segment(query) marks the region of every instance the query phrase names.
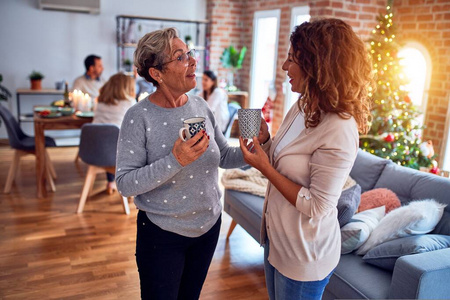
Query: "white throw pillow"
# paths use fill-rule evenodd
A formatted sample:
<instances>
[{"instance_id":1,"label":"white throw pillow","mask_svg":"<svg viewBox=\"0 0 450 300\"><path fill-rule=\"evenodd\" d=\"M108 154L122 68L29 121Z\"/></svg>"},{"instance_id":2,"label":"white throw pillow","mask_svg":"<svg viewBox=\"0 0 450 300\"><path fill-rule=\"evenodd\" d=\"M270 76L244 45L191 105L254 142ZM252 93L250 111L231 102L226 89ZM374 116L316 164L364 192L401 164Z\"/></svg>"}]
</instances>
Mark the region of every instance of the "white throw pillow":
<instances>
[{"instance_id":1,"label":"white throw pillow","mask_svg":"<svg viewBox=\"0 0 450 300\"><path fill-rule=\"evenodd\" d=\"M341 228L341 254L346 254L351 252L359 248L369 237L371 233L378 224L385 214L385 205L380 207L371 209L355 214L349 222Z\"/></svg>"},{"instance_id":2,"label":"white throw pillow","mask_svg":"<svg viewBox=\"0 0 450 300\"><path fill-rule=\"evenodd\" d=\"M446 206L432 199L424 200L412 201L407 205L398 208L391 211L384 217L373 231L367 241L360 247L356 253L363 256L365 254L374 247L380 244L394 239L412 235L415 234L424 234L432 231L442 217L443 211Z\"/></svg>"}]
</instances>

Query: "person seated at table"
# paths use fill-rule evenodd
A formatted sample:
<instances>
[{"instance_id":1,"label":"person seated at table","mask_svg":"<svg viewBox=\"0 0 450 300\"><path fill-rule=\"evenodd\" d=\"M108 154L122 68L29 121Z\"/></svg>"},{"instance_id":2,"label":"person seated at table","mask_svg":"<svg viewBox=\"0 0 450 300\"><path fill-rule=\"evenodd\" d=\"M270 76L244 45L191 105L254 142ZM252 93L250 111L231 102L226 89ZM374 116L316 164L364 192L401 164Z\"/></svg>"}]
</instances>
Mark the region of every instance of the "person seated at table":
<instances>
[{"instance_id":1,"label":"person seated at table","mask_svg":"<svg viewBox=\"0 0 450 300\"><path fill-rule=\"evenodd\" d=\"M84 62L86 70L85 74L82 75L75 79L73 86L73 89L81 90L83 93L87 93L93 98L98 97L100 88L102 87L105 82L104 78L101 76L104 69L101 57L96 55L90 55L86 57Z\"/></svg>"},{"instance_id":2,"label":"person seated at table","mask_svg":"<svg viewBox=\"0 0 450 300\"><path fill-rule=\"evenodd\" d=\"M203 72L202 83L202 91L198 94L205 99L207 103L214 115L217 123L221 131L224 132L226 129L229 118L228 103L228 96L224 90L218 87L218 83L217 76L211 70L207 70Z\"/></svg>"},{"instance_id":3,"label":"person seated at table","mask_svg":"<svg viewBox=\"0 0 450 300\"><path fill-rule=\"evenodd\" d=\"M135 81L133 78L121 73L117 73L111 77L100 89L100 93L97 99L97 102L94 108L94 116L93 123L114 124L120 127L125 114L128 109L136 103L135 96ZM117 190L113 174L107 172L107 193L110 194Z\"/></svg>"}]
</instances>

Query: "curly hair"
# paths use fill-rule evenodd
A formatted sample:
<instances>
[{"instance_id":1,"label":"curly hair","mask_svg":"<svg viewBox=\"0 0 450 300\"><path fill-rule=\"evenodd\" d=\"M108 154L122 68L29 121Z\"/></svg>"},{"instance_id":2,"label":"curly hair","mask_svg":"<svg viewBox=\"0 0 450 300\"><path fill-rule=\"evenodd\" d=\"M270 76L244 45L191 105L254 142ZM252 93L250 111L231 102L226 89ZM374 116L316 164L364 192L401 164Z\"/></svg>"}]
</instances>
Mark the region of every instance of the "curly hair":
<instances>
[{"instance_id":1,"label":"curly hair","mask_svg":"<svg viewBox=\"0 0 450 300\"><path fill-rule=\"evenodd\" d=\"M158 30L148 33L141 38L134 53L134 63L137 69L138 74L149 82L153 83L154 86L158 87L159 83L150 76L149 69L153 67L159 70L163 70L163 64L166 59L168 59L168 53L173 50L171 48L171 43L173 39L178 38L178 34L176 28L163 28L165 29Z\"/></svg>"},{"instance_id":2,"label":"curly hair","mask_svg":"<svg viewBox=\"0 0 450 300\"><path fill-rule=\"evenodd\" d=\"M290 37L291 46L293 50L293 60L299 65L303 78L300 90L301 94L298 101L299 108L305 112L305 127L316 127L320 122L323 113L337 113L341 118L348 119L352 117L357 121L359 133L367 133L371 119L369 91L374 88L372 65L369 53L363 41L357 36L349 25L338 19L322 19L309 22L305 22L295 28Z\"/></svg>"}]
</instances>

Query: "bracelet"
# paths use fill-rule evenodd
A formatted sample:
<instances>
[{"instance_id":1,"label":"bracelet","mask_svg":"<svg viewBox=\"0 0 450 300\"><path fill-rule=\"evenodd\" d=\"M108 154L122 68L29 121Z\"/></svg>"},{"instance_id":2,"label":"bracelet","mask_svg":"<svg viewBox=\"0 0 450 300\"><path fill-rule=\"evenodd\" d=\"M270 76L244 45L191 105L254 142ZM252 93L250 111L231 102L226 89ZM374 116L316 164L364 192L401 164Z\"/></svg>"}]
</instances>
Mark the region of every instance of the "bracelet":
<instances>
[{"instance_id":1,"label":"bracelet","mask_svg":"<svg viewBox=\"0 0 450 300\"><path fill-rule=\"evenodd\" d=\"M266 138L268 139L259 145L262 146L269 142L269 141L271 138L270 133L269 136L270 137Z\"/></svg>"}]
</instances>

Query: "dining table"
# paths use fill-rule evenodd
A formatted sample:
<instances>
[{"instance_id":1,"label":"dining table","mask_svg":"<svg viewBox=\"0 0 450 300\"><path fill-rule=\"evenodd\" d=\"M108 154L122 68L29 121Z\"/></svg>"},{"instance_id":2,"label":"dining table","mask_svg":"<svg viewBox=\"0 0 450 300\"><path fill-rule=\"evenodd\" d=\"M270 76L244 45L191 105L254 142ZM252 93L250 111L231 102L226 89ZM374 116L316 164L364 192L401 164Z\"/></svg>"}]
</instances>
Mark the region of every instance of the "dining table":
<instances>
[{"instance_id":1,"label":"dining table","mask_svg":"<svg viewBox=\"0 0 450 300\"><path fill-rule=\"evenodd\" d=\"M36 173L37 195L38 198L43 198L47 196L46 183L46 151L44 131L47 130L56 130L77 129L81 128L83 124L90 123L93 121L93 117L80 117L75 114L50 118L43 116L38 112L35 111L33 119L34 120L35 142L36 166Z\"/></svg>"}]
</instances>

